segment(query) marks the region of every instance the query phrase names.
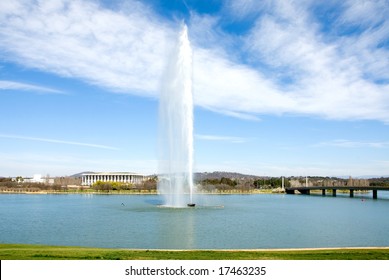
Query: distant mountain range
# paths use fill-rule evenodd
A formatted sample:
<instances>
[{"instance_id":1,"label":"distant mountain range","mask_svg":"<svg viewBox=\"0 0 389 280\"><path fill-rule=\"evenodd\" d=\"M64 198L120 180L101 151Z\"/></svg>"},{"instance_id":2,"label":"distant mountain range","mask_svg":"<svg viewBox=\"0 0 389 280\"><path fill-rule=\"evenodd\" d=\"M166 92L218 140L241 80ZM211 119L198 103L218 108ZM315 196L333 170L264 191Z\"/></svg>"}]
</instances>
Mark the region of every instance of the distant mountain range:
<instances>
[{"instance_id":1,"label":"distant mountain range","mask_svg":"<svg viewBox=\"0 0 389 280\"><path fill-rule=\"evenodd\" d=\"M208 179L220 179L224 177L224 178L235 179L247 180L248 179L254 179L261 178L260 176L250 175L233 172L213 171L215 172L198 172L194 173L194 180L196 181L200 181Z\"/></svg>"}]
</instances>

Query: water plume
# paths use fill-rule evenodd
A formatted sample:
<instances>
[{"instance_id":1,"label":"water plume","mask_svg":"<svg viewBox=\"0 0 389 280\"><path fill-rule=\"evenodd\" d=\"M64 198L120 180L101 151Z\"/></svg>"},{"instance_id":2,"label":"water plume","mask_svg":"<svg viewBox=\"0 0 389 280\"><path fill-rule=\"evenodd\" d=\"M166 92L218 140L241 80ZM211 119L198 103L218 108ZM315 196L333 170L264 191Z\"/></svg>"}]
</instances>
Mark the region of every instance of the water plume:
<instances>
[{"instance_id":1,"label":"water plume","mask_svg":"<svg viewBox=\"0 0 389 280\"><path fill-rule=\"evenodd\" d=\"M193 185L193 107L192 84L192 52L188 36L187 26L183 25L175 47L169 59L163 76L159 107L159 173L158 192L165 196L165 206L174 207L186 207L188 203L192 205Z\"/></svg>"}]
</instances>

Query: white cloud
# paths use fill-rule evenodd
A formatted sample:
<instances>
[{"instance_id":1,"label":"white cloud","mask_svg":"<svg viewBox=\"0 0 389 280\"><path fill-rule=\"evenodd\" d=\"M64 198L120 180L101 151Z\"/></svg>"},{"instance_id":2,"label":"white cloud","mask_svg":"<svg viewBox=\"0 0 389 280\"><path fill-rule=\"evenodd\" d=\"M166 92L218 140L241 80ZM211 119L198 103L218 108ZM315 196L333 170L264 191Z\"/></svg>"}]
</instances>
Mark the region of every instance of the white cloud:
<instances>
[{"instance_id":1,"label":"white cloud","mask_svg":"<svg viewBox=\"0 0 389 280\"><path fill-rule=\"evenodd\" d=\"M258 16L259 13L265 9L267 9L273 4L271 0L260 0L262 1L254 0L226 0L225 7L225 9L229 16L235 21L239 21L246 20L253 17Z\"/></svg>"},{"instance_id":2,"label":"white cloud","mask_svg":"<svg viewBox=\"0 0 389 280\"><path fill-rule=\"evenodd\" d=\"M389 142L385 141L372 141L368 142L358 141L354 141L342 139L338 139L336 140L335 140L324 142L319 143L314 145L314 147L323 147L328 146L346 148L389 148Z\"/></svg>"},{"instance_id":3,"label":"white cloud","mask_svg":"<svg viewBox=\"0 0 389 280\"><path fill-rule=\"evenodd\" d=\"M345 10L340 20L347 23L359 26L369 27L374 26L381 23L387 19L389 8L387 0L377 0L373 1L365 0L357 0L359 1L352 0L348 0L344 2Z\"/></svg>"},{"instance_id":4,"label":"white cloud","mask_svg":"<svg viewBox=\"0 0 389 280\"><path fill-rule=\"evenodd\" d=\"M281 93L275 84L265 78L262 74L247 66L234 63L212 51L197 49L194 53L194 81L195 102L199 105L223 112L240 113L279 113L293 107L295 103L289 96Z\"/></svg>"},{"instance_id":5,"label":"white cloud","mask_svg":"<svg viewBox=\"0 0 389 280\"><path fill-rule=\"evenodd\" d=\"M257 120L260 114L295 114L312 115L330 119L364 119L377 120L389 123L389 73L389 57L388 48L382 45L389 37L389 22L380 11L388 8L383 1L368 2L369 11L378 11L378 22L370 14L360 27L362 31L357 34L329 35L321 32L320 24L310 6L315 1L241 1L228 1L225 9L233 16L234 7L240 7L236 12L235 20L241 20L248 15L253 19L253 26L246 35L230 35L219 26L223 16L203 16L192 14L193 22L188 33L193 37L194 83L195 105L232 116ZM115 91L157 97L167 50L174 39L176 25L153 12L150 7L136 1L130 1L119 10L109 10L97 2L83 1L58 0L54 1L14 1L0 4L0 48L3 59L15 61L25 66L79 79ZM361 16L362 9L351 1L339 8L339 24L355 24Z\"/></svg>"},{"instance_id":6,"label":"white cloud","mask_svg":"<svg viewBox=\"0 0 389 280\"><path fill-rule=\"evenodd\" d=\"M8 55L3 59L10 59L28 67L36 68L65 76L79 78L100 86L123 92L140 92L144 94L155 94L155 90L158 86L158 78L161 72L166 43L170 36L171 29L164 22L160 22L157 17L149 14L147 8L127 9L116 12L103 8L93 1L62 1L28 1L18 2L12 6L0 10L0 48Z\"/></svg>"},{"instance_id":7,"label":"white cloud","mask_svg":"<svg viewBox=\"0 0 389 280\"><path fill-rule=\"evenodd\" d=\"M196 134L195 137L200 140L215 141L224 141L234 143L245 143L249 141L249 139L241 137L227 136L214 135Z\"/></svg>"},{"instance_id":8,"label":"white cloud","mask_svg":"<svg viewBox=\"0 0 389 280\"><path fill-rule=\"evenodd\" d=\"M378 119L385 122L389 122L389 99L387 93L389 88L387 84L379 84L365 77L368 75L373 76L381 75L383 67L387 69L385 62L378 65L378 54L387 51L360 46L358 51L354 51L354 44L344 44L347 38L326 38L326 34L320 32L314 15L308 13L310 7L302 5L297 6L291 2L280 1L273 5L272 10L258 18L256 25L246 39L246 45L251 55L261 62L265 62L275 75L275 79L268 78L281 86L280 92L283 96L287 95L295 101L292 106L288 106L284 112L289 112L301 114L317 115L332 119ZM281 85L285 79L290 80L290 84L286 87ZM387 36L389 32L386 30L381 32ZM362 40L352 38L353 42Z\"/></svg>"},{"instance_id":9,"label":"white cloud","mask_svg":"<svg viewBox=\"0 0 389 280\"><path fill-rule=\"evenodd\" d=\"M76 142L72 141L59 140L55 139L43 138L24 136L12 135L4 134L0 134L0 138L6 138L19 140L23 140L34 141L51 143L60 144L82 146L101 149L115 150L119 150L118 148L104 145L89 143Z\"/></svg>"},{"instance_id":10,"label":"white cloud","mask_svg":"<svg viewBox=\"0 0 389 280\"><path fill-rule=\"evenodd\" d=\"M63 92L62 91L46 87L39 86L25 83L16 82L12 81L0 80L0 90L15 90L32 91L40 93L48 93L63 94Z\"/></svg>"}]
</instances>

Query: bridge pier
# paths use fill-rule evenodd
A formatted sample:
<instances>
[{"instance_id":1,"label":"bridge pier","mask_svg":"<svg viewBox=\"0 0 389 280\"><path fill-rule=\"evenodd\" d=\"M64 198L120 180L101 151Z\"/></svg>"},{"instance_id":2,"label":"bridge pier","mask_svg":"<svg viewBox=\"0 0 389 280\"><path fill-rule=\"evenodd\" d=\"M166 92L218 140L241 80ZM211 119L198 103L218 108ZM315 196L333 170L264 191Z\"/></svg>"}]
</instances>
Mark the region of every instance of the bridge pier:
<instances>
[{"instance_id":1,"label":"bridge pier","mask_svg":"<svg viewBox=\"0 0 389 280\"><path fill-rule=\"evenodd\" d=\"M332 189L332 196L335 197L336 197L336 189Z\"/></svg>"},{"instance_id":2,"label":"bridge pier","mask_svg":"<svg viewBox=\"0 0 389 280\"><path fill-rule=\"evenodd\" d=\"M326 190L324 189L322 189L322 196L325 196L326 194Z\"/></svg>"},{"instance_id":3,"label":"bridge pier","mask_svg":"<svg viewBox=\"0 0 389 280\"><path fill-rule=\"evenodd\" d=\"M354 190L352 189L350 189L350 197L354 197Z\"/></svg>"},{"instance_id":4,"label":"bridge pier","mask_svg":"<svg viewBox=\"0 0 389 280\"><path fill-rule=\"evenodd\" d=\"M303 188L305 189L300 189L299 192L304 195L310 195L310 191L311 190L307 189Z\"/></svg>"},{"instance_id":5,"label":"bridge pier","mask_svg":"<svg viewBox=\"0 0 389 280\"><path fill-rule=\"evenodd\" d=\"M373 190L373 199L377 199L378 198L377 194L377 190Z\"/></svg>"}]
</instances>

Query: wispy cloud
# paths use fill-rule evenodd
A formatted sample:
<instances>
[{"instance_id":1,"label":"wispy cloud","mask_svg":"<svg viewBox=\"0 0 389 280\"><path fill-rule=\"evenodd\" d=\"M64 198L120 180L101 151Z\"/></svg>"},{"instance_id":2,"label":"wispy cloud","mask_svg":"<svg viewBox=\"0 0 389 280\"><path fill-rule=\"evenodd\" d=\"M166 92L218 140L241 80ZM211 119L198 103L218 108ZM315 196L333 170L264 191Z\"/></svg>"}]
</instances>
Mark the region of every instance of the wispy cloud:
<instances>
[{"instance_id":1,"label":"wispy cloud","mask_svg":"<svg viewBox=\"0 0 389 280\"><path fill-rule=\"evenodd\" d=\"M101 149L115 150L119 150L119 149L115 147L97 144L89 143L78 142L61 140L45 138L32 137L26 136L12 135L4 134L0 134L0 138L5 138L21 140L34 141L51 143L60 144L82 146Z\"/></svg>"},{"instance_id":2,"label":"wispy cloud","mask_svg":"<svg viewBox=\"0 0 389 280\"><path fill-rule=\"evenodd\" d=\"M386 43L389 37L388 4L384 1L372 1L366 6L350 0L341 5L335 1L325 2L334 10L333 31L325 33L327 21L322 21L314 11L318 1L257 1L238 0L225 2L225 7L221 12L228 13L230 19L238 21L250 18L251 23L244 34L238 36L221 28L224 16L199 15L193 12L189 33L193 43L194 79L193 83L196 105L235 117L253 119L262 114L298 114L345 120L361 119L378 120L389 124L389 51ZM155 13L151 8L137 1L126 1L127 4L115 10L109 9L92 1L15 1L0 2L0 50L7 55L2 58L33 68L83 80L114 91L157 97L167 50L174 40L177 24ZM364 7L376 12L366 15ZM345 30L355 30L358 32L345 32Z\"/></svg>"},{"instance_id":3,"label":"wispy cloud","mask_svg":"<svg viewBox=\"0 0 389 280\"><path fill-rule=\"evenodd\" d=\"M321 142L312 146L317 147L323 147L328 146L332 147L351 148L389 148L389 142L383 141L375 141L367 142L357 141L353 141L342 139L336 139L338 140L334 140L325 142Z\"/></svg>"},{"instance_id":4,"label":"wispy cloud","mask_svg":"<svg viewBox=\"0 0 389 280\"><path fill-rule=\"evenodd\" d=\"M32 91L40 93L48 93L59 94L63 94L63 92L59 90L46 87L40 86L24 83L17 82L4 80L0 80L0 90L15 90Z\"/></svg>"},{"instance_id":5,"label":"wispy cloud","mask_svg":"<svg viewBox=\"0 0 389 280\"><path fill-rule=\"evenodd\" d=\"M215 135L211 135L197 134L195 135L196 139L210 141L222 141L234 143L245 143L249 141L249 139L241 137L225 136Z\"/></svg>"},{"instance_id":6,"label":"wispy cloud","mask_svg":"<svg viewBox=\"0 0 389 280\"><path fill-rule=\"evenodd\" d=\"M0 4L0 48L8 54L4 59L15 61L25 66L55 73L63 76L77 78L115 91L136 93L146 95L154 95L158 85L167 43L172 31L168 24L160 21L156 15L150 13L149 9L136 1L127 1L127 6L122 6L120 11L114 11L104 8L94 1L14 1Z\"/></svg>"},{"instance_id":7,"label":"wispy cloud","mask_svg":"<svg viewBox=\"0 0 389 280\"><path fill-rule=\"evenodd\" d=\"M375 83L365 77L379 74L371 67L378 58L387 57L373 53L369 48L361 47L358 52L354 52L354 44L345 44L346 40L357 41L362 40L361 36L345 35L337 37L320 32L318 21L313 14L309 13L311 0L299 5L295 2L287 1L275 1L256 22L255 26L246 38L246 45L253 59L266 64L276 79L272 79L279 84L284 80L288 80L290 84L286 87L281 85L286 91L284 95L293 98L294 102L285 111L321 116L334 119L379 119L387 122L389 116L384 112L388 109L389 101L387 94L388 85ZM376 57L373 59L364 57L365 52ZM373 49L379 50L378 44L374 44Z\"/></svg>"}]
</instances>

